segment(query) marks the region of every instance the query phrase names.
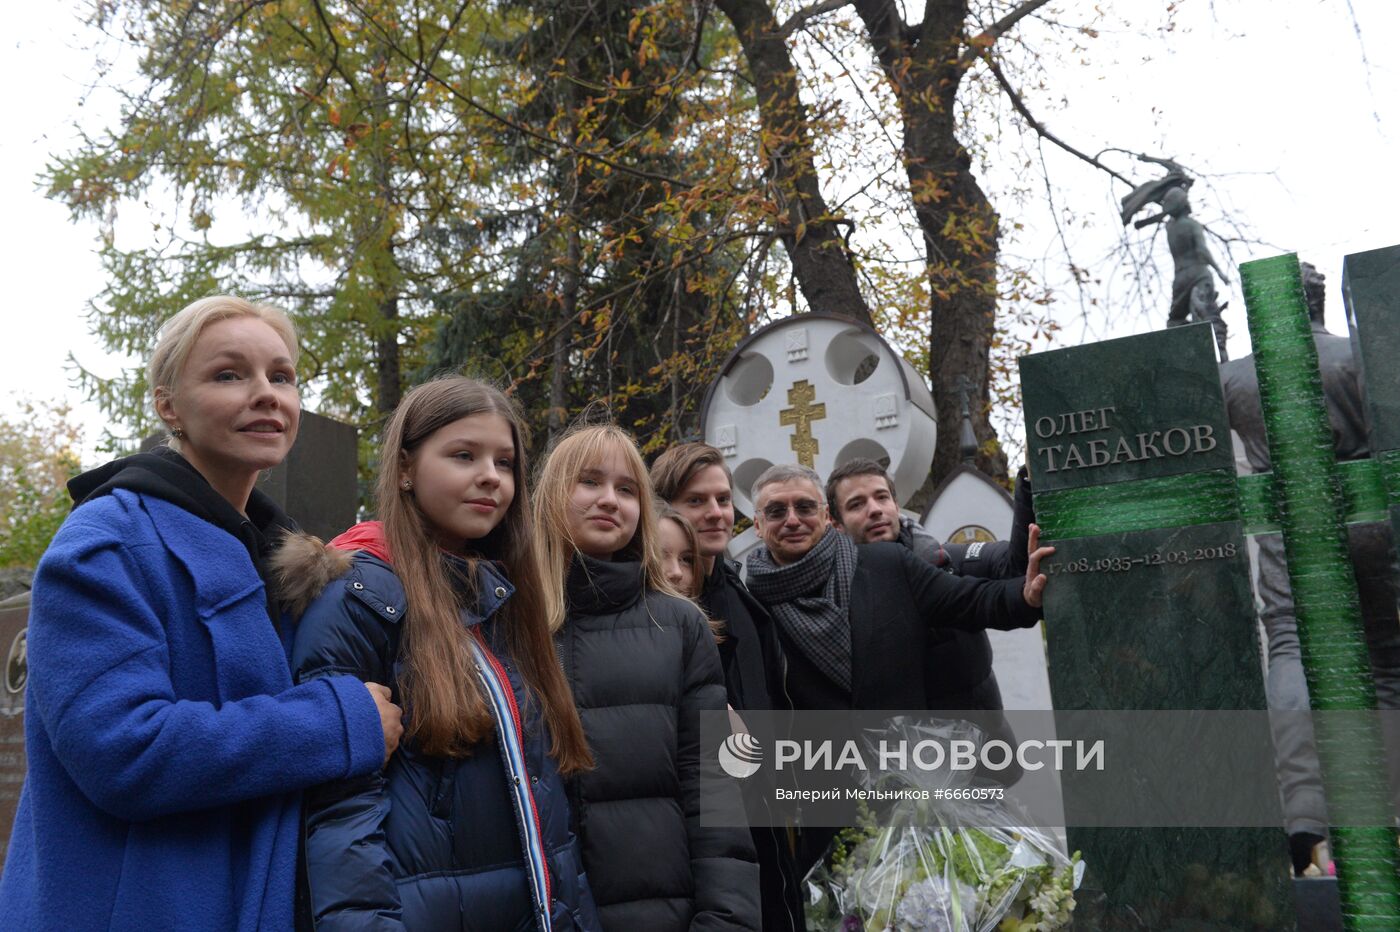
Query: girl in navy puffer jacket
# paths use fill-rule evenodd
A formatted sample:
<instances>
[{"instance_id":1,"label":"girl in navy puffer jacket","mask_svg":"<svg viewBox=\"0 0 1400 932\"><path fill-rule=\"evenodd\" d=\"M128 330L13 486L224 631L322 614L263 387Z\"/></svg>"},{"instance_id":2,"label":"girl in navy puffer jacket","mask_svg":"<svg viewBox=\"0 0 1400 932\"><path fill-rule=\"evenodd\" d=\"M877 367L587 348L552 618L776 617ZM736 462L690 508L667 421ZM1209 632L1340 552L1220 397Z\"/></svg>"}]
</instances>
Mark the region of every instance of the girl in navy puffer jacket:
<instances>
[{"instance_id":1,"label":"girl in navy puffer jacket","mask_svg":"<svg viewBox=\"0 0 1400 932\"><path fill-rule=\"evenodd\" d=\"M457 375L410 391L387 425L376 494L380 521L357 525L324 548L310 537L286 549L281 574L313 600L301 619L292 661L299 681L339 672L373 671L405 706L405 738L383 773L326 785L307 795L306 863L311 907L319 929L511 930L600 928L572 833L561 775L592 766L582 729L553 650L541 599L541 577L529 548L529 517L520 419L501 392Z\"/></svg>"}]
</instances>

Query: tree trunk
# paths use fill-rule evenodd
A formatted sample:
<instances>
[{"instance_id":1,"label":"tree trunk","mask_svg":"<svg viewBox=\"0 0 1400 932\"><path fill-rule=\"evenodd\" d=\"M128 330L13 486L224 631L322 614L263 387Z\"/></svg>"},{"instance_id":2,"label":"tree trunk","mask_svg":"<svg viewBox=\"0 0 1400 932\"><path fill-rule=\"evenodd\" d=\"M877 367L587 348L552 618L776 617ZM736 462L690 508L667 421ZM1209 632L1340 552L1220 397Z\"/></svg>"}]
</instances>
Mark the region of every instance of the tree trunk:
<instances>
[{"instance_id":1,"label":"tree trunk","mask_svg":"<svg viewBox=\"0 0 1400 932\"><path fill-rule=\"evenodd\" d=\"M401 273L397 262L395 240L398 225L394 215L395 189L388 150L393 144L380 136L389 116L388 86L385 75L387 52L376 57L370 111L374 124L374 175L377 203L380 207L378 242L369 248L383 250L383 257L375 257L373 264L377 292L380 296L375 344L377 377L376 410L385 420L398 407L402 393L401 352L399 342Z\"/></svg>"},{"instance_id":2,"label":"tree trunk","mask_svg":"<svg viewBox=\"0 0 1400 932\"><path fill-rule=\"evenodd\" d=\"M773 190L784 218L783 241L805 299L812 310L849 317L871 325L870 308L859 290L854 263L842 236L843 221L833 215L820 190L805 108L800 100L795 67L767 0L717 0L716 4L734 26L754 81Z\"/></svg>"},{"instance_id":3,"label":"tree trunk","mask_svg":"<svg viewBox=\"0 0 1400 932\"><path fill-rule=\"evenodd\" d=\"M966 375L979 392L971 414L979 443L997 439L989 420L989 355L996 328L998 216L972 173L971 159L957 139L955 99L966 65L961 61L968 0L932 0L926 5L924 21L916 34L902 23L895 0L854 0L856 8L869 33L873 48L897 99L903 122L903 156L918 224L923 235L930 294L929 368L939 419L939 434L931 478L936 484L959 464L960 415L957 386L960 375ZM993 444L993 452L978 451L976 467L995 478L1007 478L1007 460L999 446Z\"/></svg>"},{"instance_id":4,"label":"tree trunk","mask_svg":"<svg viewBox=\"0 0 1400 932\"><path fill-rule=\"evenodd\" d=\"M568 217L568 224L565 264L561 271L561 290L559 315L552 343L552 364L547 422L548 438L551 445L566 426L567 402L565 391L568 366L568 339L576 312L580 283L579 268L581 261L581 240L576 218Z\"/></svg>"},{"instance_id":5,"label":"tree trunk","mask_svg":"<svg viewBox=\"0 0 1400 932\"><path fill-rule=\"evenodd\" d=\"M396 295L382 300L378 309L382 330L376 341L376 369L377 373L376 410L385 419L396 409L401 398L402 384L398 335L399 301Z\"/></svg>"}]
</instances>

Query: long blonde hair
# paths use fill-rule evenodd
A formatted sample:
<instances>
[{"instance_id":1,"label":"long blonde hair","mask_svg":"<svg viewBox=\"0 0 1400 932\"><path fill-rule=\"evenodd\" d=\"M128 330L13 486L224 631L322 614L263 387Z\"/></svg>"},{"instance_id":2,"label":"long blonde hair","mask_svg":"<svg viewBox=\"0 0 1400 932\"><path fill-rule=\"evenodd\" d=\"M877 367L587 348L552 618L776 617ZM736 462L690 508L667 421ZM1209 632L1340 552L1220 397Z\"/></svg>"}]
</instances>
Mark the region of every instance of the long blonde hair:
<instances>
[{"instance_id":1,"label":"long blonde hair","mask_svg":"<svg viewBox=\"0 0 1400 932\"><path fill-rule=\"evenodd\" d=\"M638 489L639 517L636 532L619 552L642 563L646 588L684 598L665 577L657 530L657 507L645 466L634 439L628 432L614 425L581 425L570 430L547 455L540 469L535 492L536 547L542 571L550 584L545 591L545 610L551 632L560 629L568 618L564 584L571 562L578 551L570 529L569 515L572 493L584 470L601 462L609 451L619 452Z\"/></svg>"},{"instance_id":2,"label":"long blonde hair","mask_svg":"<svg viewBox=\"0 0 1400 932\"><path fill-rule=\"evenodd\" d=\"M556 659L545 613L547 594L556 587L541 574L532 540L523 420L509 400L493 386L461 376L448 376L418 386L406 395L386 425L376 488L376 504L396 574L404 587L408 610L403 621L401 690L411 713L407 718L407 732L428 755L461 758L493 731L494 721L478 682L460 614L464 606L438 546L436 534L413 496L400 485L400 467L434 431L463 418L481 414L496 414L509 423L514 447L515 496L500 523L485 537L473 543L478 556L503 561L515 591L498 615L507 647L533 697L537 698L552 739L551 754L564 774L593 765L572 695ZM465 583L475 590L475 559Z\"/></svg>"}]
</instances>

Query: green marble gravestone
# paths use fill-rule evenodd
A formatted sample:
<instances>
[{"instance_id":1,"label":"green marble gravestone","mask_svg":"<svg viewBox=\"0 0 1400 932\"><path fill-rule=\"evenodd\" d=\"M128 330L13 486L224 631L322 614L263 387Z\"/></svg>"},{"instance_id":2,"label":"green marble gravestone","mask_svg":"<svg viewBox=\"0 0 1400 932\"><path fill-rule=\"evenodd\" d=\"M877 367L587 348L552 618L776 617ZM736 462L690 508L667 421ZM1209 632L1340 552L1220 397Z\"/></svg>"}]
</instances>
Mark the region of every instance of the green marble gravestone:
<instances>
[{"instance_id":1,"label":"green marble gravestone","mask_svg":"<svg viewBox=\"0 0 1400 932\"><path fill-rule=\"evenodd\" d=\"M1020 362L1030 460L1038 520L1057 551L1050 563L1045 605L1052 690L1057 709L1263 709L1265 705L1243 528L1238 516L1234 465L1210 326L1197 325L1024 357ZM1293 924L1286 852L1280 831L1265 829L1071 829L1069 847L1082 851L1089 871L1075 924L1090 929L1287 929Z\"/></svg>"},{"instance_id":2,"label":"green marble gravestone","mask_svg":"<svg viewBox=\"0 0 1400 932\"><path fill-rule=\"evenodd\" d=\"M1385 490L1378 459L1357 460L1338 466L1296 255L1243 264L1241 271L1272 471L1263 479L1269 483L1276 518L1282 531L1300 646L1312 710L1326 713L1375 710L1377 703L1361 621L1357 588L1347 549L1345 522L1374 519L1373 492ZM1344 929L1391 932L1400 927L1400 859L1388 804L1380 724L1375 716L1326 715L1314 717L1315 743L1331 820L1331 845L1336 859ZM1369 809L1373 817L1353 822L1349 815Z\"/></svg>"},{"instance_id":3,"label":"green marble gravestone","mask_svg":"<svg viewBox=\"0 0 1400 932\"><path fill-rule=\"evenodd\" d=\"M1388 505L1400 531L1400 377L1394 362L1400 343L1400 247L1347 257L1344 291L1370 395L1373 459L1336 463L1296 255L1248 263L1240 267L1273 473L1233 481L1225 467L1223 409L1206 338L1180 329L1022 359L1030 456L1041 525L1059 550L1048 569L1059 578L1046 593L1052 681L1058 708L1261 709L1263 699L1252 635L1252 607L1242 595L1242 534L1282 529L1309 693L1315 712L1367 712L1376 706L1346 543L1345 523L1378 520ZM1092 928L1231 929L1291 928L1278 831L1224 829L1189 832L1070 831L1095 876L1088 888ZM1331 811L1358 815L1331 826L1345 929L1400 929L1400 862L1387 799L1379 723L1375 716L1320 715L1314 718L1318 756ZM1201 647L1203 637L1218 646L1215 654Z\"/></svg>"}]
</instances>

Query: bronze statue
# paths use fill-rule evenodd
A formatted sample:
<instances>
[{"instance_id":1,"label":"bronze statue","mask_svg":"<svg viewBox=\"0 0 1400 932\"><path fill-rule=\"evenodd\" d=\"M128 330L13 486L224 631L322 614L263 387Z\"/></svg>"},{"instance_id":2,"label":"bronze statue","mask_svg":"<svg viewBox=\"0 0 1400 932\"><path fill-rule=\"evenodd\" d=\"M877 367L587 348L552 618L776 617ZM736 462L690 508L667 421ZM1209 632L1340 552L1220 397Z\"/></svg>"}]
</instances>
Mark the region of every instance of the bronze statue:
<instances>
[{"instance_id":1,"label":"bronze statue","mask_svg":"<svg viewBox=\"0 0 1400 932\"><path fill-rule=\"evenodd\" d=\"M1213 326L1220 359L1228 360L1226 348L1227 327L1221 316L1224 305L1219 302L1212 271L1228 286L1229 278L1210 252L1206 239L1204 226L1191 215L1188 190L1193 182L1181 166L1169 159L1139 156L1140 160L1154 162L1168 168L1168 175L1139 186L1122 199L1122 216L1124 223L1149 203L1159 203L1163 212L1134 223L1138 229L1165 220L1168 243L1174 265L1171 305L1167 327L1179 326L1191 321L1210 321Z\"/></svg>"}]
</instances>

